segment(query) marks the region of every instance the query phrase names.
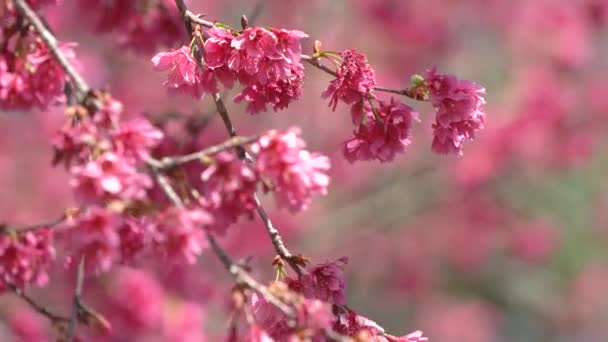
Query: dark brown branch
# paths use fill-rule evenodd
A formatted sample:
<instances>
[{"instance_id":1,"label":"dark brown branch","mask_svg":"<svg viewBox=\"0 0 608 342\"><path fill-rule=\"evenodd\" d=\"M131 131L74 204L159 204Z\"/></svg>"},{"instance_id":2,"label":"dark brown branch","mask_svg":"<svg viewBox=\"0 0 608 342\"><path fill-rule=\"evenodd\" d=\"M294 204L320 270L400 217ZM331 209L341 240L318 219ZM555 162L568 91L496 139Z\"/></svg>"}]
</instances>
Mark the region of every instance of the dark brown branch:
<instances>
[{"instance_id":1,"label":"dark brown branch","mask_svg":"<svg viewBox=\"0 0 608 342\"><path fill-rule=\"evenodd\" d=\"M52 228L58 225L63 222L66 218L64 213L60 217L52 221L25 226L19 227L11 227L1 224L0 225L0 231L7 231L14 232L18 234L39 230L45 228Z\"/></svg>"},{"instance_id":2,"label":"dark brown branch","mask_svg":"<svg viewBox=\"0 0 608 342\"><path fill-rule=\"evenodd\" d=\"M252 277L227 254L217 243L212 235L206 231L206 237L211 246L213 251L216 256L222 263L228 272L234 277L237 284L246 286L257 292L266 300L278 308L291 319L295 319L295 313L291 307L281 301L275 296L264 286L259 283ZM175 206L179 208L183 208L184 204L167 179L160 171L151 166L156 179L162 190Z\"/></svg>"},{"instance_id":3,"label":"dark brown branch","mask_svg":"<svg viewBox=\"0 0 608 342\"><path fill-rule=\"evenodd\" d=\"M283 312L291 321L295 321L297 317L293 309L275 296L264 286L259 283L230 258L222 248L218 244L213 236L208 232L206 232L207 239L212 249L227 270L234 278L237 284L248 287L257 292L266 300Z\"/></svg>"},{"instance_id":4,"label":"dark brown branch","mask_svg":"<svg viewBox=\"0 0 608 342\"><path fill-rule=\"evenodd\" d=\"M82 302L81 300L82 296L82 292L84 281L84 276L85 258L83 255L80 259L76 275L76 282L73 300L72 311L71 317L69 322L69 326L67 338L67 342L73 342L76 332L76 328L81 314Z\"/></svg>"},{"instance_id":5,"label":"dark brown branch","mask_svg":"<svg viewBox=\"0 0 608 342\"><path fill-rule=\"evenodd\" d=\"M14 293L26 302L33 309L40 314L44 316L54 323L66 323L70 321L70 319L66 317L56 314L49 309L45 307L38 303L30 297L21 289L14 284L10 282L3 277L0 277L6 287L10 289Z\"/></svg>"}]
</instances>

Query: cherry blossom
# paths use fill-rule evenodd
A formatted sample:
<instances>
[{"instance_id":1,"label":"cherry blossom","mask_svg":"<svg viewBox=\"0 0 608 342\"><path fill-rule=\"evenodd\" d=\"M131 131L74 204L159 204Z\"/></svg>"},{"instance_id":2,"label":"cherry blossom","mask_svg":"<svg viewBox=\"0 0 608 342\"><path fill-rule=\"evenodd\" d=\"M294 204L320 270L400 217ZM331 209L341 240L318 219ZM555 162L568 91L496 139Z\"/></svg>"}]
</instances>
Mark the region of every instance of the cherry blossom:
<instances>
[{"instance_id":1,"label":"cherry blossom","mask_svg":"<svg viewBox=\"0 0 608 342\"><path fill-rule=\"evenodd\" d=\"M330 98L330 107L335 111L339 101L349 104L366 100L372 93L376 84L375 75L373 70L369 65L365 56L354 49L346 50L340 53L342 60L341 64L337 71L337 78L331 81L329 86L322 94L323 98Z\"/></svg>"},{"instance_id":2,"label":"cherry blossom","mask_svg":"<svg viewBox=\"0 0 608 342\"><path fill-rule=\"evenodd\" d=\"M379 106L373 109L367 104L358 103L353 106L351 112L353 123L359 124L352 137L343 144L343 153L346 159L352 163L359 160L370 160L375 159L381 162L388 162L393 161L396 155L406 152L406 148L411 142L410 138L413 121L419 121L417 113L410 107L391 98L390 103L379 102Z\"/></svg>"},{"instance_id":3,"label":"cherry blossom","mask_svg":"<svg viewBox=\"0 0 608 342\"><path fill-rule=\"evenodd\" d=\"M46 285L49 279L48 270L54 260L56 252L53 243L53 233L50 229L46 228L35 231L22 232L10 231L2 231L0 234L0 278L0 288L4 288L3 280L7 281L17 286L22 287L31 284L37 286L42 286Z\"/></svg>"},{"instance_id":4,"label":"cherry blossom","mask_svg":"<svg viewBox=\"0 0 608 342\"><path fill-rule=\"evenodd\" d=\"M282 132L276 131L270 131L260 138L257 143L252 146L252 151L257 155L256 168L262 177L269 180L279 206L284 206L293 212L304 210L310 205L312 195L316 193L326 194L329 183L329 178L325 172L330 169L330 163L328 158L322 155L310 152L304 149L306 146L299 136L300 130L295 127Z\"/></svg>"},{"instance_id":5,"label":"cherry blossom","mask_svg":"<svg viewBox=\"0 0 608 342\"><path fill-rule=\"evenodd\" d=\"M485 114L481 108L485 101L481 95L485 93L485 89L474 82L458 79L452 75L438 74L434 68L426 72L425 81L429 90L430 100L436 111L436 120L433 125L434 135L432 146L432 150L437 153L462 155L463 143L467 140L472 140L475 136L475 132L483 128L485 118Z\"/></svg>"}]
</instances>

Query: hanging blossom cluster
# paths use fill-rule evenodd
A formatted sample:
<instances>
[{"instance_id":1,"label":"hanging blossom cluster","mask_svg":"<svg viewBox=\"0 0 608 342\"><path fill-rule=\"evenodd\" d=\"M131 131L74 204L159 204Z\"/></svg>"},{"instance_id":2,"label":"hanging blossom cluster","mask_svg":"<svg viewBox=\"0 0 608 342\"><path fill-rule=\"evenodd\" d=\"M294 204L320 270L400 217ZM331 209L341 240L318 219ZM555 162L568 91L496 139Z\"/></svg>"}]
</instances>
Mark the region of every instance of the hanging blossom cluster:
<instances>
[{"instance_id":1,"label":"hanging blossom cluster","mask_svg":"<svg viewBox=\"0 0 608 342\"><path fill-rule=\"evenodd\" d=\"M246 28L241 33L218 27L214 27L205 32L206 38L201 35L195 38L190 47L184 46L176 50L157 54L151 61L157 71L169 71L168 79L164 83L170 93L185 93L199 100L204 94L213 94L218 92L218 82L229 89L237 82L244 86L243 90L234 97L235 102L247 102L247 113L254 114L266 111L269 104L275 111L286 108L290 102L300 97L304 71L301 61L301 49L300 40L308 36L301 31L256 27Z\"/></svg>"},{"instance_id":2,"label":"hanging blossom cluster","mask_svg":"<svg viewBox=\"0 0 608 342\"><path fill-rule=\"evenodd\" d=\"M320 56L331 59L339 65L336 72L336 77L322 94L322 98L330 98L329 106L335 111L339 101L351 106L351 114L353 123L356 127L351 138L344 143L343 152L346 159L352 163L361 160L378 160L382 162L390 162L399 154L404 153L411 142L411 131L413 122L419 121L419 114L410 107L393 98L387 102L378 99L375 93L376 80L374 71L369 65L365 56L353 49L340 52L339 57L329 52L316 52ZM476 131L483 128L484 113L481 107L485 102L482 95L486 91L474 82L459 80L453 75L438 74L434 68L425 73L425 78L413 77L413 87L404 91L405 95L416 98L429 99L436 111L436 122L433 126L434 134L432 149L435 153L461 155L464 141L473 139Z\"/></svg>"},{"instance_id":3,"label":"hanging blossom cluster","mask_svg":"<svg viewBox=\"0 0 608 342\"><path fill-rule=\"evenodd\" d=\"M8 25L0 31L0 88L0 109L6 111L29 110L34 108L45 110L51 105L65 101L64 90L67 81L67 77L59 63L54 59L49 50L39 38L27 32L22 32ZM74 44L63 43L59 45L61 51L70 61L75 61L75 55L73 50Z\"/></svg>"},{"instance_id":4,"label":"hanging blossom cluster","mask_svg":"<svg viewBox=\"0 0 608 342\"><path fill-rule=\"evenodd\" d=\"M433 125L434 135L432 146L433 151L439 153L448 153L462 155L463 142L475 138L475 132L483 128L485 115L481 107L486 102L481 95L485 92L484 88L473 82L459 79L452 75L437 74L436 69L430 69L425 76L425 84L428 90L430 101L436 111L436 121Z\"/></svg>"},{"instance_id":5,"label":"hanging blossom cluster","mask_svg":"<svg viewBox=\"0 0 608 342\"><path fill-rule=\"evenodd\" d=\"M23 287L30 284L38 286L43 286L48 283L49 277L47 272L53 261L56 253L53 244L53 234L51 230L47 228L43 228L35 231L30 231L19 234L13 231L6 231L4 228L0 233L0 277L0 289L4 289L6 282L19 287Z\"/></svg>"}]
</instances>

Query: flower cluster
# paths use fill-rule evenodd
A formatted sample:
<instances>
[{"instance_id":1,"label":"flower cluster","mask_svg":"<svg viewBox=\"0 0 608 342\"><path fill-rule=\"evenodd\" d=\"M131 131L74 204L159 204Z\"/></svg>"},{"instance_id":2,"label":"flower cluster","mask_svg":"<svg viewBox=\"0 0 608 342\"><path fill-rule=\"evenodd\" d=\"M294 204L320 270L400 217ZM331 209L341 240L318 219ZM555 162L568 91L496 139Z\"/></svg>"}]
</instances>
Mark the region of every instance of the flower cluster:
<instances>
[{"instance_id":1,"label":"flower cluster","mask_svg":"<svg viewBox=\"0 0 608 342\"><path fill-rule=\"evenodd\" d=\"M63 162L70 167L72 178L70 183L74 188L76 196L81 202L91 204L105 204L112 201L121 201L127 204L146 199L148 189L153 185L152 179L145 173L141 171L142 163L149 154L151 149L157 145L163 138L163 133L143 118L138 118L128 121L119 121L122 108L120 104L106 95L101 94L101 108L97 113L80 115L78 124L74 125L70 122L66 123L55 139L55 163ZM83 110L76 108L75 111Z\"/></svg>"},{"instance_id":2,"label":"flower cluster","mask_svg":"<svg viewBox=\"0 0 608 342\"><path fill-rule=\"evenodd\" d=\"M374 90L376 83L374 71L369 65L365 56L355 50L345 50L339 54L342 60L336 72L336 77L322 94L322 98L330 98L329 106L335 111L339 101L351 106L352 123L356 126L352 136L343 145L343 153L346 159L350 162L369 160L378 160L382 162L391 162L397 154L404 153L410 142L410 135L413 121L418 119L418 114L410 107L392 98L388 103L375 99Z\"/></svg>"},{"instance_id":3,"label":"flower cluster","mask_svg":"<svg viewBox=\"0 0 608 342\"><path fill-rule=\"evenodd\" d=\"M296 128L291 128L283 132L270 131L260 138L251 148L256 155L256 167L262 178L268 180L277 200L278 205L287 207L290 211L295 212L306 209L310 204L312 195L316 193L326 194L329 183L329 178L325 172L330 168L330 160L325 156L305 150L305 143L299 136L300 130Z\"/></svg>"},{"instance_id":4,"label":"flower cluster","mask_svg":"<svg viewBox=\"0 0 608 342\"><path fill-rule=\"evenodd\" d=\"M343 144L343 153L346 159L352 163L359 160L371 160L375 159L381 162L391 162L397 154L404 153L407 147L411 142L410 138L413 121L418 121L418 114L410 107L391 98L389 104L378 100L378 107L373 108L367 103L358 103L352 106L351 112L353 123L359 124L352 137Z\"/></svg>"},{"instance_id":5,"label":"flower cluster","mask_svg":"<svg viewBox=\"0 0 608 342\"><path fill-rule=\"evenodd\" d=\"M48 227L34 231L21 232L11 231L4 231L0 232L0 289L5 287L4 281L7 281L16 286L22 287L28 284L32 284L38 286L44 286L48 282L48 278L47 270L55 258L55 250L52 244L53 240L53 233Z\"/></svg>"},{"instance_id":6,"label":"flower cluster","mask_svg":"<svg viewBox=\"0 0 608 342\"><path fill-rule=\"evenodd\" d=\"M474 139L475 132L483 128L485 114L481 107L486 102L481 95L485 93L485 89L474 82L457 79L454 75L444 74L438 74L434 68L425 73L425 82L428 89L430 101L436 111L436 120L433 125L434 133L432 148L434 152L445 154L447 153L461 155L464 141Z\"/></svg>"},{"instance_id":7,"label":"flower cluster","mask_svg":"<svg viewBox=\"0 0 608 342\"><path fill-rule=\"evenodd\" d=\"M245 88L234 97L235 102L248 102L247 111L252 114L265 111L267 105L272 105L274 111L286 108L289 103L300 96L303 77L303 66L301 62L301 49L300 40L308 35L299 31L253 27L244 30L235 36L231 31L214 26L205 33L209 36L203 44L193 44L194 48L184 46L176 50L157 54L152 60L157 71L170 70L170 74L164 85L172 92L186 93L199 100L203 95L218 92L218 81L230 89L237 80Z\"/></svg>"},{"instance_id":8,"label":"flower cluster","mask_svg":"<svg viewBox=\"0 0 608 342\"><path fill-rule=\"evenodd\" d=\"M15 32L13 37L1 37L11 43L0 56L0 109L10 111L36 109L45 110L52 104L64 101L63 93L67 78L64 71L45 45L35 37L28 35L24 36ZM74 59L75 55L73 51L74 44L60 44L60 50L68 59Z\"/></svg>"},{"instance_id":9,"label":"flower cluster","mask_svg":"<svg viewBox=\"0 0 608 342\"><path fill-rule=\"evenodd\" d=\"M330 98L329 106L335 111L339 101L351 106L352 121L356 126L353 136L343 144L343 154L350 163L361 160L378 160L382 162L393 161L396 155L405 152L407 146L411 143L410 136L413 121L418 121L418 114L410 107L392 98L388 103L377 99L374 91L376 83L374 71L369 65L365 56L354 50L346 50L340 53L341 59L336 72L336 77L322 94L322 98ZM461 155L463 142L473 138L476 131L482 129L485 115L481 107L486 102L481 95L485 93L485 89L473 82L459 79L452 75L438 74L434 68L426 73L425 78L414 84L412 89L406 89L406 93L413 97L428 97L436 112L436 120L433 125L434 135L432 146L434 152L445 154L449 153ZM322 56L330 59L334 58L332 53L322 52Z\"/></svg>"},{"instance_id":10,"label":"flower cluster","mask_svg":"<svg viewBox=\"0 0 608 342\"><path fill-rule=\"evenodd\" d=\"M337 70L337 78L331 81L329 86L322 94L323 98L330 98L330 106L335 111L339 101L349 104L366 101L371 96L376 84L375 75L374 71L369 65L365 56L353 49L341 52L342 63Z\"/></svg>"},{"instance_id":11,"label":"flower cluster","mask_svg":"<svg viewBox=\"0 0 608 342\"><path fill-rule=\"evenodd\" d=\"M202 172L201 177L202 183L201 190L201 202L206 209L213 213L214 221L214 231L223 233L229 225L235 222L242 215L252 216L253 210L258 207L255 195L259 179L258 173L249 165L242 161L233 153L223 151L214 157L213 162Z\"/></svg>"}]
</instances>

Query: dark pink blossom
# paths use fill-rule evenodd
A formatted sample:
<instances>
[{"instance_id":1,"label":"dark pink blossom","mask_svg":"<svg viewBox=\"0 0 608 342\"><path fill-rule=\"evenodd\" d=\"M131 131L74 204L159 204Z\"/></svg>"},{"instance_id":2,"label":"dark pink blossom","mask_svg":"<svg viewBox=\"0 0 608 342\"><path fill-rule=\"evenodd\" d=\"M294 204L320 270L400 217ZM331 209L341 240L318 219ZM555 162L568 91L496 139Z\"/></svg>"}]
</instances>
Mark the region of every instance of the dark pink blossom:
<instances>
[{"instance_id":1,"label":"dark pink blossom","mask_svg":"<svg viewBox=\"0 0 608 342\"><path fill-rule=\"evenodd\" d=\"M55 135L52 140L54 152L53 165L63 163L68 168L75 164L84 164L88 160L91 150L101 139L101 135L96 125L89 120L83 120L78 125L74 125L70 122L66 123Z\"/></svg>"},{"instance_id":2,"label":"dark pink blossom","mask_svg":"<svg viewBox=\"0 0 608 342\"><path fill-rule=\"evenodd\" d=\"M323 98L330 98L330 106L335 111L338 102L341 101L347 104L352 104L356 102L364 101L371 95L376 84L374 71L369 65L365 56L359 53L354 49L344 51L340 54L343 60L337 71L337 78L331 81L329 86L322 94Z\"/></svg>"},{"instance_id":3,"label":"dark pink blossom","mask_svg":"<svg viewBox=\"0 0 608 342\"><path fill-rule=\"evenodd\" d=\"M0 278L0 288L4 287L2 279L6 280L19 287L23 287L30 284L37 286L45 286L49 278L47 271L51 265L55 257L55 249L53 246L53 233L48 227L34 231L22 232L0 231Z\"/></svg>"},{"instance_id":4,"label":"dark pink blossom","mask_svg":"<svg viewBox=\"0 0 608 342\"><path fill-rule=\"evenodd\" d=\"M475 136L475 132L483 128L485 114L481 107L486 102L482 96L485 92L484 88L473 82L465 80L459 80L455 76L447 74L438 74L434 68L426 72L425 82L429 92L429 98L436 111L436 120L433 125L434 135L432 150L437 153L462 155L463 143L467 140L472 140Z\"/></svg>"},{"instance_id":5,"label":"dark pink blossom","mask_svg":"<svg viewBox=\"0 0 608 342\"><path fill-rule=\"evenodd\" d=\"M193 264L206 246L203 229L213 223L212 217L205 210L198 208L187 208L183 209L175 207L169 207L157 215L156 222L157 223L155 241L157 248L169 261L177 264L187 262L185 263Z\"/></svg>"},{"instance_id":6,"label":"dark pink blossom","mask_svg":"<svg viewBox=\"0 0 608 342\"><path fill-rule=\"evenodd\" d=\"M163 138L163 132L151 124L147 119L139 117L127 121L121 122L116 131L112 132L112 141L118 154L123 155L136 157L142 159L144 159L149 156L151 149L157 146Z\"/></svg>"},{"instance_id":7,"label":"dark pink blossom","mask_svg":"<svg viewBox=\"0 0 608 342\"><path fill-rule=\"evenodd\" d=\"M358 124L358 129L354 131L353 136L343 144L343 153L345 157L349 162L353 163L360 160L371 160L375 159L381 162L388 162L393 161L396 155L405 152L407 147L411 142L410 138L413 121L418 121L418 114L410 107L391 98L390 104L378 100L379 107L375 108L376 113L375 116L370 106L366 103L360 103L353 105L351 112L352 118L354 123Z\"/></svg>"},{"instance_id":8,"label":"dark pink blossom","mask_svg":"<svg viewBox=\"0 0 608 342\"><path fill-rule=\"evenodd\" d=\"M273 130L266 133L252 146L252 151L257 155L256 168L262 177L270 182L279 206L286 207L293 212L304 210L310 205L312 195L316 193L326 194L329 183L329 178L326 173L331 164L328 157L305 150L305 143L299 136L301 130L293 127L285 131L281 132Z\"/></svg>"},{"instance_id":9,"label":"dark pink blossom","mask_svg":"<svg viewBox=\"0 0 608 342\"><path fill-rule=\"evenodd\" d=\"M304 75L302 67L298 65L293 67L285 77L274 82L266 84L257 83L252 85L249 85L234 97L234 101L237 103L244 101L248 103L247 108L247 113L254 114L261 112L266 111L268 104L272 105L275 112L279 110L287 108L290 102L300 97L302 91L301 86Z\"/></svg>"},{"instance_id":10,"label":"dark pink blossom","mask_svg":"<svg viewBox=\"0 0 608 342\"><path fill-rule=\"evenodd\" d=\"M333 261L315 265L309 269L297 280L299 289L307 298L312 298L338 305L345 305L345 282L343 270L349 258L343 257Z\"/></svg>"},{"instance_id":11,"label":"dark pink blossom","mask_svg":"<svg viewBox=\"0 0 608 342\"><path fill-rule=\"evenodd\" d=\"M257 172L249 165L238 159L234 153L224 151L215 156L212 163L201 174L202 185L201 192L201 199L204 203L205 208L213 214L214 220L213 226L215 231L222 233L242 215L252 216L253 212L257 206L255 195L259 178Z\"/></svg>"},{"instance_id":12,"label":"dark pink blossom","mask_svg":"<svg viewBox=\"0 0 608 342\"><path fill-rule=\"evenodd\" d=\"M151 218L146 216L137 218L135 217L123 217L124 219L122 223L118 226L117 231L120 241L120 262L124 264L129 264L136 263L150 252L156 233L155 226Z\"/></svg>"},{"instance_id":13,"label":"dark pink blossom","mask_svg":"<svg viewBox=\"0 0 608 342\"><path fill-rule=\"evenodd\" d=\"M162 84L172 93L181 93L188 94L196 99L200 99L206 91L201 80L201 71L189 47L184 46L171 52L160 52L151 59L156 71L169 71L168 79ZM217 89L212 87L211 91L216 93Z\"/></svg>"},{"instance_id":14,"label":"dark pink blossom","mask_svg":"<svg viewBox=\"0 0 608 342\"><path fill-rule=\"evenodd\" d=\"M85 256L85 265L87 270L94 273L108 271L113 264L118 261L119 255L120 240L118 235L117 228L120 223L120 217L114 213L104 208L93 206L66 222L61 236L66 245L66 250L69 260L77 264L81 256Z\"/></svg>"},{"instance_id":15,"label":"dark pink blossom","mask_svg":"<svg viewBox=\"0 0 608 342\"><path fill-rule=\"evenodd\" d=\"M15 52L4 52L0 57L0 109L7 110L27 110L35 107L41 110L46 110L50 105L64 101L63 91L67 78L62 68L42 42L34 41L29 44L25 42L29 38L23 38L24 45L28 46L25 57ZM73 48L76 44L66 43L60 43L59 47L61 51L70 61L74 62L75 56Z\"/></svg>"},{"instance_id":16,"label":"dark pink blossom","mask_svg":"<svg viewBox=\"0 0 608 342\"><path fill-rule=\"evenodd\" d=\"M95 124L101 128L108 129L112 129L118 125L122 115L123 111L123 104L120 102L114 99L108 94L102 94L100 97L101 106L98 111L92 114L92 120Z\"/></svg>"},{"instance_id":17,"label":"dark pink blossom","mask_svg":"<svg viewBox=\"0 0 608 342\"><path fill-rule=\"evenodd\" d=\"M124 334L128 334L131 338L135 338L142 332L156 330L161 323L162 318L164 294L163 290L155 279L149 274L141 271L128 269L122 269L114 277L108 290L109 297L103 304L108 307L109 317L113 329Z\"/></svg>"},{"instance_id":18,"label":"dark pink blossom","mask_svg":"<svg viewBox=\"0 0 608 342\"><path fill-rule=\"evenodd\" d=\"M74 189L77 197L81 200L90 203L102 203L109 200L115 199L119 199L127 201L134 200L139 200L145 198L147 189L151 188L153 184L152 180L147 174L139 172L133 164L127 159L121 156L111 152L107 152L84 165L78 165L71 168L72 179L70 183Z\"/></svg>"}]
</instances>

